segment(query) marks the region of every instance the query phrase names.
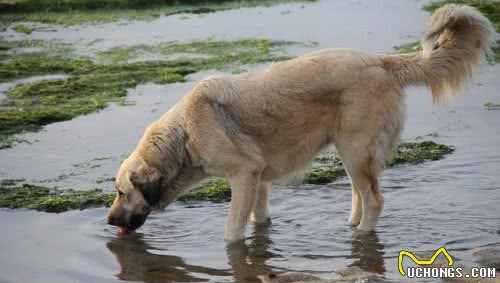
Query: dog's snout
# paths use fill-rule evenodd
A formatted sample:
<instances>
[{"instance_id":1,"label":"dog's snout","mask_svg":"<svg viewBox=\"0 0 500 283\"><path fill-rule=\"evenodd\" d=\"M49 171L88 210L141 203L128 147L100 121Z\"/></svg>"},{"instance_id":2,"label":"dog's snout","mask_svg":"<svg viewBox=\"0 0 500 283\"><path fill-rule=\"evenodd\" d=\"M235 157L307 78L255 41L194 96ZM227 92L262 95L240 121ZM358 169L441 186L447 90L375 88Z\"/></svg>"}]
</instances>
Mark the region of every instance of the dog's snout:
<instances>
[{"instance_id":1,"label":"dog's snout","mask_svg":"<svg viewBox=\"0 0 500 283\"><path fill-rule=\"evenodd\" d=\"M134 214L130 215L127 217L123 217L123 215L116 215L112 214L114 215L108 215L107 219L107 223L110 225L114 226L123 227L131 229L136 229L143 225L148 215L149 214Z\"/></svg>"}]
</instances>

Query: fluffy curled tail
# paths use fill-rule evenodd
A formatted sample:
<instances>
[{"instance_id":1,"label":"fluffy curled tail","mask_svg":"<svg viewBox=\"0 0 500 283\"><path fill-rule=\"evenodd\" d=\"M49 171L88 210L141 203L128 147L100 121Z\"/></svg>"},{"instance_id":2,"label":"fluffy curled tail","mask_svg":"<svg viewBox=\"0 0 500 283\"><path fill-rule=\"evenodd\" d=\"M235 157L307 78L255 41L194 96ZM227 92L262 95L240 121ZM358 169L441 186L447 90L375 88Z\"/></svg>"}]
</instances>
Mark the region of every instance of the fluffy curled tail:
<instances>
[{"instance_id":1,"label":"fluffy curled tail","mask_svg":"<svg viewBox=\"0 0 500 283\"><path fill-rule=\"evenodd\" d=\"M421 42L423 50L418 52L396 55L387 55L383 57L384 65L387 70L392 73L402 86L424 84L431 89L434 101L444 101L458 93L461 88L471 77L473 69L480 64L483 58L491 55L491 48L494 44L493 39L494 30L490 21L474 8L468 6L446 5L435 11L431 18L430 24Z\"/></svg>"}]
</instances>

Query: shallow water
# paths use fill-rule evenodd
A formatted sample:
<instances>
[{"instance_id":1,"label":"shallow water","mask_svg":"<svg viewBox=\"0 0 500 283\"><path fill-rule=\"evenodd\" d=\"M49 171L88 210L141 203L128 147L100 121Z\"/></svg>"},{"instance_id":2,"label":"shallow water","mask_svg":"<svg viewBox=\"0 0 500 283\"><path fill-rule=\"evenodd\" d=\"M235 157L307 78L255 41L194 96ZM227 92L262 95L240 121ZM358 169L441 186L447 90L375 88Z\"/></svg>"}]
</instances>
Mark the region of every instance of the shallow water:
<instances>
[{"instance_id":1,"label":"shallow water","mask_svg":"<svg viewBox=\"0 0 500 283\"><path fill-rule=\"evenodd\" d=\"M9 30L2 35L8 40L28 38L63 41L77 47L82 53L90 54L95 51L114 47L175 41L188 41L212 38L220 40L226 40L238 38L266 38L305 42L314 41L319 43L319 47L347 47L371 50L377 52L384 52L410 37L419 37L428 14L420 9L426 1L395 1L389 0L375 1L358 1L354 0L324 1L309 3L286 4L270 7L244 8L235 10L199 15L178 15L163 17L151 22L138 21L93 25L82 25L70 27L51 27L34 30L30 36Z\"/></svg>"},{"instance_id":2,"label":"shallow water","mask_svg":"<svg viewBox=\"0 0 500 283\"><path fill-rule=\"evenodd\" d=\"M114 282L118 280L152 282L193 282L210 280L246 282L258 282L256 276L271 272L294 271L311 272L325 278L336 277L332 272L353 264L398 281L402 278L397 272L397 256L401 249L413 251L435 250L443 244L455 259L467 265L475 265L472 250L481 247L500 247L500 188L497 181L500 168L500 111L485 110L482 105L486 102L499 103L500 64L483 66L468 89L450 106L433 106L430 94L422 88L409 88L407 98L408 112L404 138L412 138L433 134L434 141L456 146L456 152L442 160L413 166L403 166L386 170L382 182L385 199L385 209L375 234L363 235L350 228L347 222L350 206L350 188L347 178L326 186L274 187L270 204L273 224L269 228L248 229L246 242L227 247L222 239L224 222L228 204L198 203L175 203L164 211L154 214L137 233L122 237L104 223L105 209L99 208L56 215L22 210L0 210L1 239L0 244L0 282ZM318 41L320 46L347 46L381 52L420 35L428 15L420 10L422 1L322 1L313 4L247 9L215 13L183 20L178 16L164 17L152 22L136 22L126 25L106 25L59 29L55 32L34 32L35 37L56 38L75 43L104 38L95 48L150 42L158 36L158 40L191 40L213 35L217 38L263 37L299 41ZM36 142L0 151L0 178L24 178L31 182L66 188L89 189L96 187L112 189L111 180L121 160L132 150L147 125L167 110L192 87L193 82L163 86L150 84L131 90L128 99L136 103L130 106L112 106L103 111L45 127L43 131L22 137ZM205 74L196 74L191 80L201 79ZM382 19L376 12L384 12ZM291 13L280 15L288 9Z\"/></svg>"}]
</instances>

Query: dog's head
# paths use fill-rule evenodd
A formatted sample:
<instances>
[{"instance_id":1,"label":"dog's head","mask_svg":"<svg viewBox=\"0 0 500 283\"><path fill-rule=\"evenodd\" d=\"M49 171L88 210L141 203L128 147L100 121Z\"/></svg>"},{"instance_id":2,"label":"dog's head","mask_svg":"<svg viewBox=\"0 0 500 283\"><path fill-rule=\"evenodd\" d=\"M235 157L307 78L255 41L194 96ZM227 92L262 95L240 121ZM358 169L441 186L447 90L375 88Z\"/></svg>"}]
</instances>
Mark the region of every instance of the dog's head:
<instances>
[{"instance_id":1,"label":"dog's head","mask_svg":"<svg viewBox=\"0 0 500 283\"><path fill-rule=\"evenodd\" d=\"M143 159L134 155L132 155L124 161L121 166L116 177L116 186L117 194L108 215L108 224L120 227L122 232L132 231L143 225L147 217L153 208L157 207L161 199L163 190L165 186L164 177L160 170L148 165Z\"/></svg>"}]
</instances>

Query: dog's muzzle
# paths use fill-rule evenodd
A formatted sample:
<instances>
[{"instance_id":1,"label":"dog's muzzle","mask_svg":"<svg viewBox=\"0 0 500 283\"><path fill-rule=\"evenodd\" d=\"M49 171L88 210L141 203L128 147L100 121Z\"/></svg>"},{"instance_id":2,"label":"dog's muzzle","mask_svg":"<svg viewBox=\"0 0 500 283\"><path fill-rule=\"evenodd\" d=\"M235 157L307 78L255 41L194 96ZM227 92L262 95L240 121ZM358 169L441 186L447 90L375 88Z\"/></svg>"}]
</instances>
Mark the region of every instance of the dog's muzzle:
<instances>
[{"instance_id":1,"label":"dog's muzzle","mask_svg":"<svg viewBox=\"0 0 500 283\"><path fill-rule=\"evenodd\" d=\"M124 217L108 216L108 224L111 225L126 228L131 230L135 230L140 227L144 224L149 214L149 212L148 212L144 214L133 214L129 216L131 217L126 217L129 219L124 219Z\"/></svg>"}]
</instances>

